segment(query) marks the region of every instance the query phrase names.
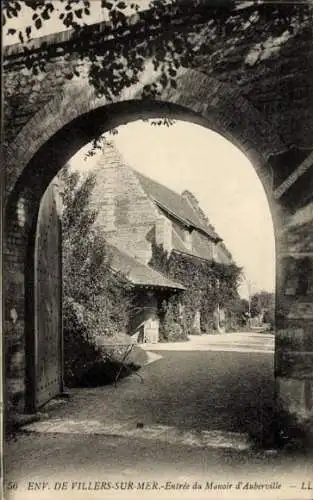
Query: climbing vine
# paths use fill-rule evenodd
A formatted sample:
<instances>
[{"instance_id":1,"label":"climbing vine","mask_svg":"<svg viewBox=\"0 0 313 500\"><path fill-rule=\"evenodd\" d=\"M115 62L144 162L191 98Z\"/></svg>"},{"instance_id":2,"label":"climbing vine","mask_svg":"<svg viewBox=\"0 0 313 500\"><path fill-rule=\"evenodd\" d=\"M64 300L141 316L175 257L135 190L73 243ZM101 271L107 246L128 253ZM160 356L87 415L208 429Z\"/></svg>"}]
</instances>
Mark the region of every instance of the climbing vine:
<instances>
[{"instance_id":1,"label":"climbing vine","mask_svg":"<svg viewBox=\"0 0 313 500\"><path fill-rule=\"evenodd\" d=\"M233 303L240 300L238 292L238 288L241 277L242 269L233 263L227 265L202 259L173 251L169 254L164 250L162 245L152 244L152 257L149 264L155 269L164 274L171 279L184 285L186 289L182 294L180 298L174 296L168 300L165 309L170 310L171 321L179 325L184 333L193 333L194 329L194 321L197 311L200 311L201 325L201 331L211 331L214 323L214 312L217 307L229 309ZM181 305L181 311L177 305L178 300Z\"/></svg>"}]
</instances>

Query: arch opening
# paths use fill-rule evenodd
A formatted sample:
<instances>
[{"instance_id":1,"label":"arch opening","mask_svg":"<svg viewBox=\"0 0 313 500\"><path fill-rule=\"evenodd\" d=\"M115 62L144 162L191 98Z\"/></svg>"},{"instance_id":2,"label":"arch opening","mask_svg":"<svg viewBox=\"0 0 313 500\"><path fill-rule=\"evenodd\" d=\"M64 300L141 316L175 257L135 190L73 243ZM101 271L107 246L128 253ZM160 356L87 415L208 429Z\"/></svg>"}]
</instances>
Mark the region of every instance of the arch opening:
<instances>
[{"instance_id":1,"label":"arch opening","mask_svg":"<svg viewBox=\"0 0 313 500\"><path fill-rule=\"evenodd\" d=\"M27 198L31 197L38 209L38 201L49 184L61 168L86 144L105 133L120 126L139 120L146 120L156 118L167 118L200 125L219 134L236 146L250 161L260 179L267 196L272 215L275 229L276 210L275 203L271 196L271 168L267 163L267 154L249 136L249 130L246 131L246 137L242 137L240 132L235 129L224 127L213 111L204 114L196 112L191 108L169 102L159 101L150 101L133 100L101 106L93 110L83 113L60 128L47 140L43 140L29 161L23 165L23 160L11 183L10 177L7 183L8 193L6 204L6 214L12 217L12 211L21 212L17 207L24 204ZM10 162L10 151L7 156Z\"/></svg>"},{"instance_id":2,"label":"arch opening","mask_svg":"<svg viewBox=\"0 0 313 500\"><path fill-rule=\"evenodd\" d=\"M25 327L26 335L26 356L29 362L29 349L33 350L34 308L34 284L31 278L35 273L34 245L39 207L43 195L53 178L78 150L96 136L113 128L141 119L157 118L164 117L196 124L206 128L213 129L227 138L232 134L219 128L218 124L214 123L214 115L211 120L181 106L165 103L144 103L137 101L129 101L127 102L103 107L82 115L63 127L39 148L20 176L10 196L6 212L8 232L8 242L10 246L10 231L14 239L18 233L24 244L19 256L21 266L20 271L25 270L24 280L20 286L20 300L24 300L24 311L19 310L19 319ZM260 174L260 166L264 160L262 153L248 148L245 154L257 160L257 173ZM33 410L35 406L34 399L26 393L27 409ZM33 383L29 369L29 363L26 358L26 364L28 371L26 369L26 386ZM235 135L232 140L238 148L238 139ZM246 144L241 144L241 149L246 150ZM23 211L23 224L20 222Z\"/></svg>"}]
</instances>

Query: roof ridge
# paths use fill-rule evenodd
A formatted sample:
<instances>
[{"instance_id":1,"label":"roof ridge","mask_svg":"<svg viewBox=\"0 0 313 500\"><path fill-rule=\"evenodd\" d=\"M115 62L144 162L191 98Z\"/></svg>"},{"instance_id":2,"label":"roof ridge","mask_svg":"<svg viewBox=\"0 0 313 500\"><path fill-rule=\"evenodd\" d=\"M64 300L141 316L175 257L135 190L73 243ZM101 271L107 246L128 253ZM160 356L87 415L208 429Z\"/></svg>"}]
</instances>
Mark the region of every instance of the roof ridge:
<instances>
[{"instance_id":1,"label":"roof ridge","mask_svg":"<svg viewBox=\"0 0 313 500\"><path fill-rule=\"evenodd\" d=\"M101 171L104 166L105 158L109 158L111 163L116 163L119 167L129 169L136 177L139 182L140 186L144 193L150 197L157 205L171 216L190 227L202 232L213 240L222 240L216 233L213 227L209 224L208 219L200 207L197 209L183 194L189 191L185 191L181 193L142 173L128 163L123 155L113 142L114 141L106 141L106 146L94 169L95 173ZM199 205L199 203L193 195L195 205Z\"/></svg>"},{"instance_id":2,"label":"roof ridge","mask_svg":"<svg viewBox=\"0 0 313 500\"><path fill-rule=\"evenodd\" d=\"M134 169L133 169L140 182L142 181L147 185L141 185L146 192L157 204L171 215L184 222L188 225L204 233L214 240L221 239L209 225L204 223L203 218L191 203L180 193L166 186L160 182L150 178ZM151 193L151 189L155 191L160 191L155 194ZM167 202L163 200L168 196ZM150 190L148 185L147 183L150 184Z\"/></svg>"},{"instance_id":3,"label":"roof ridge","mask_svg":"<svg viewBox=\"0 0 313 500\"><path fill-rule=\"evenodd\" d=\"M223 241L223 240L216 232L215 227L211 224L210 220L207 215L203 210L200 205L199 201L194 194L190 191L186 189L182 192L182 196L198 214L200 218L206 227L207 226L209 230L215 233L217 238L221 241Z\"/></svg>"},{"instance_id":4,"label":"roof ridge","mask_svg":"<svg viewBox=\"0 0 313 500\"><path fill-rule=\"evenodd\" d=\"M118 148L117 148L113 142L114 141L106 141L105 146L103 147L101 156L99 158L96 163L95 168L96 170L97 165L101 164L105 157L109 156L111 151L111 153L113 153L111 156L115 157L118 161L119 159L123 165L128 167L129 166L126 161L125 158Z\"/></svg>"},{"instance_id":5,"label":"roof ridge","mask_svg":"<svg viewBox=\"0 0 313 500\"><path fill-rule=\"evenodd\" d=\"M181 194L177 191L166 186L162 183L152 178L147 176L148 175L143 174L137 170L135 168L131 167L134 171L137 174L142 177L151 182L151 181L161 186L167 190L173 193L178 196L181 196Z\"/></svg>"}]
</instances>

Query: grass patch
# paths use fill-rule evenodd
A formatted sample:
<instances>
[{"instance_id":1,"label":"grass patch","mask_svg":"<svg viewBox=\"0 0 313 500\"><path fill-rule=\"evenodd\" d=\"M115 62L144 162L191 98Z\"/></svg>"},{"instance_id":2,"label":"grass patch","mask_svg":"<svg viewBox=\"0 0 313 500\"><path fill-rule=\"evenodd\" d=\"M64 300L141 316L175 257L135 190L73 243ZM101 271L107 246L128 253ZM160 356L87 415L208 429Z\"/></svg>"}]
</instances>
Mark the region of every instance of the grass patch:
<instances>
[{"instance_id":1,"label":"grass patch","mask_svg":"<svg viewBox=\"0 0 313 500\"><path fill-rule=\"evenodd\" d=\"M118 349L110 352L108 357L105 352L100 356L88 363L84 364L84 367L71 373L71 376L66 378L66 383L67 387L94 387L108 385L114 383L117 375L120 371L119 378L124 378L139 370L144 365L148 358L146 352L138 346L134 346L126 361L124 364L121 360L122 354Z\"/></svg>"},{"instance_id":2,"label":"grass patch","mask_svg":"<svg viewBox=\"0 0 313 500\"><path fill-rule=\"evenodd\" d=\"M97 362L95 363L81 375L80 379L76 381L76 386L83 387L96 387L100 386L107 385L114 383L117 375L120 371L119 379L125 378L141 368L141 366L132 362L127 363L127 367L118 361L112 360L107 360L109 361Z\"/></svg>"}]
</instances>

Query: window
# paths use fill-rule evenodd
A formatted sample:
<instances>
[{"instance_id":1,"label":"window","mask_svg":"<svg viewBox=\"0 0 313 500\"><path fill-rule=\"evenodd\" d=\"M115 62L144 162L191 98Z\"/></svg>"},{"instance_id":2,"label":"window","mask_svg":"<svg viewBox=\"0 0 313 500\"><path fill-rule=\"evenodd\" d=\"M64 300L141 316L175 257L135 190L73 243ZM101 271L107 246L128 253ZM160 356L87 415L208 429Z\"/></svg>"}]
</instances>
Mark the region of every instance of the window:
<instances>
[{"instance_id":1,"label":"window","mask_svg":"<svg viewBox=\"0 0 313 500\"><path fill-rule=\"evenodd\" d=\"M215 261L217 261L217 248L216 244L213 243L212 246L212 259Z\"/></svg>"}]
</instances>

